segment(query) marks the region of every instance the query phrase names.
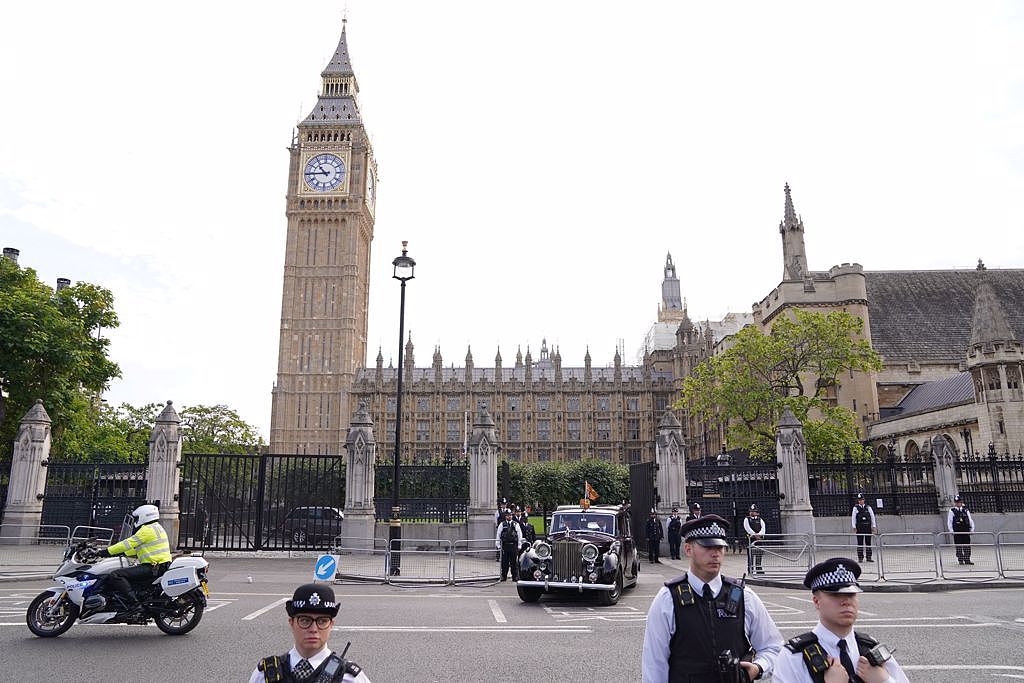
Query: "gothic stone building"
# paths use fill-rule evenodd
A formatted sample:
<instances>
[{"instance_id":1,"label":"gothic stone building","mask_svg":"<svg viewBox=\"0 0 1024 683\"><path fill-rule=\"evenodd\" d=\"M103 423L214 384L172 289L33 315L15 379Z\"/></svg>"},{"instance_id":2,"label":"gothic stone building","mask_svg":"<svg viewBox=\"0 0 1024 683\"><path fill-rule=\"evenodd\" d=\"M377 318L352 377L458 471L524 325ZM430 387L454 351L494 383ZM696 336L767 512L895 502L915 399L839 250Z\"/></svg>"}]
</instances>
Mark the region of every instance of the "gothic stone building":
<instances>
[{"instance_id":1,"label":"gothic stone building","mask_svg":"<svg viewBox=\"0 0 1024 683\"><path fill-rule=\"evenodd\" d=\"M593 368L588 350L582 367L563 367L559 350L549 351L545 341L535 362L528 348L525 359L519 351L513 367L503 367L499 350L491 367L476 367L469 351L463 367L444 368L440 349L435 348L431 367L415 368L412 338L405 348L403 387L402 459L408 461L438 461L447 455L462 454L473 417L481 410L487 410L494 420L503 456L514 461L529 462L596 458L611 462L628 463L653 460L656 427L675 394L671 373L653 370L650 366L622 366L620 352L616 352L613 368ZM353 393L356 401L366 403L375 425L378 448L387 454L394 450L396 369L383 366L383 356L378 352L376 367L358 371Z\"/></svg>"}]
</instances>

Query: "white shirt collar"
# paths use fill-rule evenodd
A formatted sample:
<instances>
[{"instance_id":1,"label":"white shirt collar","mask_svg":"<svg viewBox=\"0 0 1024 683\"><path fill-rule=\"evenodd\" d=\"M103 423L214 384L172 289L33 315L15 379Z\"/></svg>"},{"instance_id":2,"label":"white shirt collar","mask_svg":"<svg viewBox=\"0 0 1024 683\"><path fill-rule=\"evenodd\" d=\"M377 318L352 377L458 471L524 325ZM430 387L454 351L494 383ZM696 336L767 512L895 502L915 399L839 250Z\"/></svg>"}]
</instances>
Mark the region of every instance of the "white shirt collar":
<instances>
[{"instance_id":1,"label":"white shirt collar","mask_svg":"<svg viewBox=\"0 0 1024 683\"><path fill-rule=\"evenodd\" d=\"M703 595L703 591L705 583L691 572L687 572L687 577L690 584L696 595ZM711 588L713 595L717 597L722 587L723 582L720 574L714 577L708 584Z\"/></svg>"},{"instance_id":2,"label":"white shirt collar","mask_svg":"<svg viewBox=\"0 0 1024 683\"><path fill-rule=\"evenodd\" d=\"M845 640L847 643L847 650L851 657L851 659L855 659L859 652L853 630L846 636L842 638L832 632L819 621L812 631L818 636L819 642L828 653L833 656L838 656L839 651L838 640Z\"/></svg>"},{"instance_id":3,"label":"white shirt collar","mask_svg":"<svg viewBox=\"0 0 1024 683\"><path fill-rule=\"evenodd\" d=\"M329 657L332 652L330 648L325 646L323 649L307 659L310 665L315 669ZM297 649L293 647L289 652L289 662L290 668L292 671L300 660L304 659L297 651Z\"/></svg>"}]
</instances>

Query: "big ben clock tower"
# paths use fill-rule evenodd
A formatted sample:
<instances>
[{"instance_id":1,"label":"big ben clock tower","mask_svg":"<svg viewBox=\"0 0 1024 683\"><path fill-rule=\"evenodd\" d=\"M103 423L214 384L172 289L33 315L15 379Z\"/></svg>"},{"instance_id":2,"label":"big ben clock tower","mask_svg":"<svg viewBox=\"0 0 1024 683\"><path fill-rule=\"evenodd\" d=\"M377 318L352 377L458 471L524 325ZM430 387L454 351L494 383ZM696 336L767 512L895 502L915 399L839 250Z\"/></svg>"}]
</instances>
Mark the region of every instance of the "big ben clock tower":
<instances>
[{"instance_id":1,"label":"big ben clock tower","mask_svg":"<svg viewBox=\"0 0 1024 683\"><path fill-rule=\"evenodd\" d=\"M358 84L350 63L344 22L340 42L324 72L318 102L299 126L290 148L287 196L287 228L277 380L272 393L270 449L273 454L340 454L353 408L349 397L357 368L364 366L366 356L370 254L373 235L376 170L372 149L358 109Z\"/></svg>"}]
</instances>

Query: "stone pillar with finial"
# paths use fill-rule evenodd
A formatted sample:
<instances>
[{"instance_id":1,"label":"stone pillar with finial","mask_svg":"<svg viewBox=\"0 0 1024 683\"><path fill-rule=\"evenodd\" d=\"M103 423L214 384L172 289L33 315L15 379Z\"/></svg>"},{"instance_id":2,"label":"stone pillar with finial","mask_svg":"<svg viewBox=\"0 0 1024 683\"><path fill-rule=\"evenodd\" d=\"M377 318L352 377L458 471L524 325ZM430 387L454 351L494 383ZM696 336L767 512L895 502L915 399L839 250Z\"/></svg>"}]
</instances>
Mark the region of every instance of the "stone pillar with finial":
<instances>
[{"instance_id":1,"label":"stone pillar with finial","mask_svg":"<svg viewBox=\"0 0 1024 683\"><path fill-rule=\"evenodd\" d=\"M953 506L953 499L957 493L955 466L955 454L949 441L941 435L935 435L931 440L931 456L933 461L935 482L938 495L938 508L943 511Z\"/></svg>"},{"instance_id":2,"label":"stone pillar with finial","mask_svg":"<svg viewBox=\"0 0 1024 683\"><path fill-rule=\"evenodd\" d=\"M149 452L147 474L147 501L158 506L160 513L160 523L168 534L168 539L172 549L177 547L179 532L179 503L178 499L182 442L180 427L181 419L169 400L164 408L156 419L149 442Z\"/></svg>"},{"instance_id":3,"label":"stone pillar with finial","mask_svg":"<svg viewBox=\"0 0 1024 683\"><path fill-rule=\"evenodd\" d=\"M809 485L806 455L806 446L801 423L787 406L784 410L776 429L776 453L779 470L778 478L779 486L781 528L777 533L790 534L815 534L815 522L809 495Z\"/></svg>"},{"instance_id":4,"label":"stone pillar with finial","mask_svg":"<svg viewBox=\"0 0 1024 683\"><path fill-rule=\"evenodd\" d=\"M686 493L685 452L681 422L670 409L665 411L657 430L655 460L658 468L656 479L660 501L657 506L659 517L663 518L669 515L673 506L685 511L687 506Z\"/></svg>"},{"instance_id":5,"label":"stone pillar with finial","mask_svg":"<svg viewBox=\"0 0 1024 683\"><path fill-rule=\"evenodd\" d=\"M468 537L473 540L482 539L492 539L495 534L495 514L497 507L497 465L499 446L495 424L487 409L481 407L474 421L471 433L467 441L470 467L470 497L468 513Z\"/></svg>"},{"instance_id":6,"label":"stone pillar with finial","mask_svg":"<svg viewBox=\"0 0 1024 683\"><path fill-rule=\"evenodd\" d=\"M0 539L7 543L18 542L33 542L38 537L41 520L51 442L51 421L41 401L37 400L22 419L15 440L2 529L0 529Z\"/></svg>"},{"instance_id":7,"label":"stone pillar with finial","mask_svg":"<svg viewBox=\"0 0 1024 683\"><path fill-rule=\"evenodd\" d=\"M365 401L361 401L355 416L351 420L344 447L346 452L346 484L344 529L345 543L348 547L361 547L372 548L375 535L376 512L374 499L375 487L376 443L372 421Z\"/></svg>"}]
</instances>

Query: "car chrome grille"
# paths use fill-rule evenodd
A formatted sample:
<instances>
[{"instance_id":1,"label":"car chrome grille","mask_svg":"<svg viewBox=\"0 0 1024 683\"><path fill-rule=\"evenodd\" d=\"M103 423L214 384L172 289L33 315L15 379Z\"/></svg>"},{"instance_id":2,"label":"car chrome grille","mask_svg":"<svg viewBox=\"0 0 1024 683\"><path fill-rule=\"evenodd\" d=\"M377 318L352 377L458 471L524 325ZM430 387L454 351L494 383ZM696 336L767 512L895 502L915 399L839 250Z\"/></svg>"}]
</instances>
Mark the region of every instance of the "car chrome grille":
<instances>
[{"instance_id":1,"label":"car chrome grille","mask_svg":"<svg viewBox=\"0 0 1024 683\"><path fill-rule=\"evenodd\" d=\"M553 570L559 581L565 581L574 576L579 576L581 569L581 556L582 544L576 540L568 539L562 539L555 542L552 549L554 561Z\"/></svg>"}]
</instances>

